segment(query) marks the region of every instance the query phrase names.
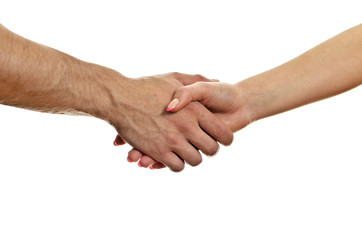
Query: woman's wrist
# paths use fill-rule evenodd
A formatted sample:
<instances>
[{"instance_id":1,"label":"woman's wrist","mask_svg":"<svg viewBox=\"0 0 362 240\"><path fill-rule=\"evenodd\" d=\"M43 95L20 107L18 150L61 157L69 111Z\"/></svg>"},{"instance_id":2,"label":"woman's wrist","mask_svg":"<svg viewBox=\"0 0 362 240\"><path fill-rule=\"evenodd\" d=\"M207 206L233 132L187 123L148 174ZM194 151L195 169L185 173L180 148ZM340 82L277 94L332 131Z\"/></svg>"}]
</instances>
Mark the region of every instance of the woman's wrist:
<instances>
[{"instance_id":1,"label":"woman's wrist","mask_svg":"<svg viewBox=\"0 0 362 240\"><path fill-rule=\"evenodd\" d=\"M267 95L266 97L267 88L262 84L260 84L256 77L254 77L241 81L235 84L235 86L238 90L239 94L241 98L241 102L244 103L239 107L242 107L245 115L247 116L249 123L256 121L262 118L265 114L265 110Z\"/></svg>"},{"instance_id":2,"label":"woman's wrist","mask_svg":"<svg viewBox=\"0 0 362 240\"><path fill-rule=\"evenodd\" d=\"M294 107L292 101L296 102L300 100L296 99L293 100L293 97L299 90L296 84L297 80L301 77L288 68L287 68L281 66L265 72L249 78L236 84L239 89L247 96L247 107L251 120L256 121L288 110Z\"/></svg>"}]
</instances>

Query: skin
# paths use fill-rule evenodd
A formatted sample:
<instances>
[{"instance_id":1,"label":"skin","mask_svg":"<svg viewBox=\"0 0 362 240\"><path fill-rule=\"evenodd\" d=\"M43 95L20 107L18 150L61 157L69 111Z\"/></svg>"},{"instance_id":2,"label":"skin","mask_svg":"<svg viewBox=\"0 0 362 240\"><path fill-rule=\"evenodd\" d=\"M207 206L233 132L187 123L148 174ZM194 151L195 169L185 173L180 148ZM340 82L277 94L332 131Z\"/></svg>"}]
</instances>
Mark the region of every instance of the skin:
<instances>
[{"instance_id":1,"label":"skin","mask_svg":"<svg viewBox=\"0 0 362 240\"><path fill-rule=\"evenodd\" d=\"M362 23L332 38L290 61L275 68L232 85L223 83L197 83L179 88L175 93L173 99L177 99L178 103L171 111L172 103L167 107L169 111L176 113L194 101L200 102L213 112L234 132L243 128L252 122L271 116L320 100L345 92L362 84ZM141 166L155 168L163 168L162 164L144 155L141 150L133 149L129 152L132 162L137 161L141 155Z\"/></svg>"},{"instance_id":2,"label":"skin","mask_svg":"<svg viewBox=\"0 0 362 240\"><path fill-rule=\"evenodd\" d=\"M200 103L196 102L190 104L181 111L174 114L166 112L165 108L176 90L182 86L202 81L210 81L200 75L190 75L174 73L138 78L128 78L114 70L98 65L85 62L53 49L28 40L12 33L0 24L0 103L2 104L50 113L73 114L93 116L106 121L112 125L117 131L122 143L126 142L143 152L156 161L174 171L181 171L184 167L184 161L193 166L199 165L202 159L198 149L208 155L214 155L218 149L218 142L227 145L231 144L233 137L231 130L220 120Z\"/></svg>"}]
</instances>

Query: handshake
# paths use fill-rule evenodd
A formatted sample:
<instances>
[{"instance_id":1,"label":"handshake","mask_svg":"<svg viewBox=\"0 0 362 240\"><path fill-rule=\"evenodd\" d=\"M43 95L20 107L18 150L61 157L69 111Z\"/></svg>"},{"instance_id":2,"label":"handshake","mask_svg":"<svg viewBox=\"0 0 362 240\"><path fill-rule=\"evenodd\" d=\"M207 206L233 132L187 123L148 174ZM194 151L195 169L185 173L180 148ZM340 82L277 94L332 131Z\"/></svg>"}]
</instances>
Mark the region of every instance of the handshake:
<instances>
[{"instance_id":1,"label":"handshake","mask_svg":"<svg viewBox=\"0 0 362 240\"><path fill-rule=\"evenodd\" d=\"M229 145L233 142L233 133L254 121L270 116L341 93L362 84L362 23L332 38L292 60L275 68L231 85L208 79L200 75L191 75L176 73L137 78L128 78L111 69L82 61L51 48L32 42L13 33L0 24L0 104L53 113L86 114L102 119L114 126L118 133L114 145L121 145L126 142L133 146L128 156L128 162L139 162L139 166L157 169L167 166L174 171L182 171L186 162L192 166L196 166L202 162L200 151L207 155L215 155L219 147L218 143Z\"/></svg>"},{"instance_id":2,"label":"handshake","mask_svg":"<svg viewBox=\"0 0 362 240\"><path fill-rule=\"evenodd\" d=\"M129 153L128 162L138 162L139 167L150 167L150 169L158 169L166 166L175 171L183 170L185 163L195 167L201 163L202 157L199 151L209 156L215 155L219 147L218 142L225 145L230 145L233 140L233 132L242 128L252 121L251 114L247 105L247 95L235 85L220 83L215 80L210 80L200 75L190 75L178 73L167 74L135 79L124 79L127 84L111 87L110 95L112 96L114 109L105 119L115 127L118 132L114 145L121 145L127 142L134 147ZM120 89L126 85L128 88L126 92Z\"/></svg>"}]
</instances>

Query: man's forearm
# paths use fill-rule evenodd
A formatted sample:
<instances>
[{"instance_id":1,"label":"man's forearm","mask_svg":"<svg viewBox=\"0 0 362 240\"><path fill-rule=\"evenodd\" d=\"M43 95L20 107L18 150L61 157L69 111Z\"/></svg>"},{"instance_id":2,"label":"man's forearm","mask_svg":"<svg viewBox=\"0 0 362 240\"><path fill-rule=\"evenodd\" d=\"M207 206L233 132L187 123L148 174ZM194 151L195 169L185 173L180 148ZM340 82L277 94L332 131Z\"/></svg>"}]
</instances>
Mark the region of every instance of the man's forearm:
<instances>
[{"instance_id":1,"label":"man's forearm","mask_svg":"<svg viewBox=\"0 0 362 240\"><path fill-rule=\"evenodd\" d=\"M73 114L84 113L100 117L103 113L111 104L112 98L110 94L111 89L115 82L124 80L125 77L113 70L97 65L84 62L51 48L36 43L23 38L11 32L0 25L0 103L39 111L55 113L69 113Z\"/></svg>"},{"instance_id":2,"label":"man's forearm","mask_svg":"<svg viewBox=\"0 0 362 240\"><path fill-rule=\"evenodd\" d=\"M344 92L361 84L362 80L362 24L342 33L331 39L308 51L302 55L282 65L271 70L245 80L235 85L249 92L250 98L248 102L250 111L252 115L253 121L259 119L273 115L319 100Z\"/></svg>"},{"instance_id":3,"label":"man's forearm","mask_svg":"<svg viewBox=\"0 0 362 240\"><path fill-rule=\"evenodd\" d=\"M200 80L199 76L174 73L131 79L125 77L113 70L93 64L83 62L53 49L32 42L14 34L0 25L0 103L20 107L41 111L56 113L86 113L104 120L114 126L120 136L128 143L175 171L182 171L185 161L193 166L200 164L202 157L197 148L209 155L214 155L218 149L218 144L215 140L225 144L231 144L233 137L232 133L225 124L199 103L190 104L184 111L174 115L165 114L164 108L175 90L184 84L192 84Z\"/></svg>"}]
</instances>

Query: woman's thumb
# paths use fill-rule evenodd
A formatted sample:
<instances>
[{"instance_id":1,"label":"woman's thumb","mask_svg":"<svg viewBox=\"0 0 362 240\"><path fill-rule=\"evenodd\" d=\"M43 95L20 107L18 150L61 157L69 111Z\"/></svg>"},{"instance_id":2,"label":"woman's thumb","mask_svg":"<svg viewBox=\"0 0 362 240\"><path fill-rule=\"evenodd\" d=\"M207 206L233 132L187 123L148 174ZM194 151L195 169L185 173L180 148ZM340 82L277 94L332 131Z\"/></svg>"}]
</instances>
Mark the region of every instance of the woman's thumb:
<instances>
[{"instance_id":1,"label":"woman's thumb","mask_svg":"<svg viewBox=\"0 0 362 240\"><path fill-rule=\"evenodd\" d=\"M166 109L166 111L171 112L176 112L180 110L193 101L203 101L210 91L210 84L213 84L211 83L203 82L199 82L194 84L186 86L180 87L174 94L173 99L169 104Z\"/></svg>"}]
</instances>

